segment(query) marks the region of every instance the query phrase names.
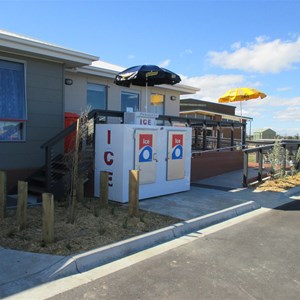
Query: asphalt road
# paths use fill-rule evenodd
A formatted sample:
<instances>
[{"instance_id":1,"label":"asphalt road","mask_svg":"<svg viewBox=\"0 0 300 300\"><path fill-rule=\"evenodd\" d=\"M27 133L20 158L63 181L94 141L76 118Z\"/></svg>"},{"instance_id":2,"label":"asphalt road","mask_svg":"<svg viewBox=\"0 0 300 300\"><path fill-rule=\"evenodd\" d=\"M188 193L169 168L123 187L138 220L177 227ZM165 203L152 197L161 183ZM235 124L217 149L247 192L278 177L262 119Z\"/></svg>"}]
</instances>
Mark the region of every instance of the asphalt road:
<instances>
[{"instance_id":1,"label":"asphalt road","mask_svg":"<svg viewBox=\"0 0 300 300\"><path fill-rule=\"evenodd\" d=\"M131 299L231 299L299 299L300 291L300 201L298 200L235 225L208 235L176 248L145 260L116 272L75 288L49 299Z\"/></svg>"}]
</instances>

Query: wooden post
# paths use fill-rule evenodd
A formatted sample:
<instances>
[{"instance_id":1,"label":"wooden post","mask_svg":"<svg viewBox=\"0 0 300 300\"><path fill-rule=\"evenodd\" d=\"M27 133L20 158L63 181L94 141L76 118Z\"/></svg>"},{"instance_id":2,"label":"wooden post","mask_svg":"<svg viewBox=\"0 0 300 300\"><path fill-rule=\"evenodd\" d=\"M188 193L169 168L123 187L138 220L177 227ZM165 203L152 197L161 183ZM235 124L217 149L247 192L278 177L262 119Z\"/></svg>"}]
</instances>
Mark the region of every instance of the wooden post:
<instances>
[{"instance_id":1,"label":"wooden post","mask_svg":"<svg viewBox=\"0 0 300 300\"><path fill-rule=\"evenodd\" d=\"M27 208L28 188L28 183L23 181L18 181L18 195L17 212L17 216L18 226L19 230L23 230L26 226L27 218Z\"/></svg>"},{"instance_id":2,"label":"wooden post","mask_svg":"<svg viewBox=\"0 0 300 300\"><path fill-rule=\"evenodd\" d=\"M100 174L100 195L99 199L100 207L103 208L108 208L108 172L104 171L101 171Z\"/></svg>"},{"instance_id":3,"label":"wooden post","mask_svg":"<svg viewBox=\"0 0 300 300\"><path fill-rule=\"evenodd\" d=\"M79 141L79 131L80 123L79 125L80 120L78 119L77 118L76 125L76 134L75 147L72 159L72 165L73 171L72 169L71 188L71 201L69 211L69 220L68 220L72 225L75 221L75 218L76 204L78 193L77 194L78 188L78 161Z\"/></svg>"},{"instance_id":4,"label":"wooden post","mask_svg":"<svg viewBox=\"0 0 300 300\"><path fill-rule=\"evenodd\" d=\"M42 195L43 215L43 226L42 230L43 236L43 241L46 243L50 243L54 241L54 199L53 194L47 193L43 193Z\"/></svg>"},{"instance_id":5,"label":"wooden post","mask_svg":"<svg viewBox=\"0 0 300 300\"><path fill-rule=\"evenodd\" d=\"M7 198L6 191L7 180L6 177L6 172L2 171L0 171L0 219L4 219L5 215L6 203L6 196Z\"/></svg>"},{"instance_id":6,"label":"wooden post","mask_svg":"<svg viewBox=\"0 0 300 300\"><path fill-rule=\"evenodd\" d=\"M129 170L129 216L132 217L138 217L139 215L139 171L137 170Z\"/></svg>"}]
</instances>

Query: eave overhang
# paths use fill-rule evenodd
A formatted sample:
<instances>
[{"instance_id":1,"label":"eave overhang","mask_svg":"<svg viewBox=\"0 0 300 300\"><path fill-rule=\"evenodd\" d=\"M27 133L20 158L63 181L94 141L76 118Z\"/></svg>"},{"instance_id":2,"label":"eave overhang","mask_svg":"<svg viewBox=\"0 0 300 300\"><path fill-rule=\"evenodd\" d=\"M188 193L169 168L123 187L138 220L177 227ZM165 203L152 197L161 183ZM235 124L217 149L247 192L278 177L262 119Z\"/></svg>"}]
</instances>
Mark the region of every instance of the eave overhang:
<instances>
[{"instance_id":1,"label":"eave overhang","mask_svg":"<svg viewBox=\"0 0 300 300\"><path fill-rule=\"evenodd\" d=\"M100 59L96 56L92 55L68 49L51 44L27 37L19 35L5 31L0 30L0 50L4 52L27 56L56 62L63 63L69 68L73 68L91 64L94 61Z\"/></svg>"}]
</instances>

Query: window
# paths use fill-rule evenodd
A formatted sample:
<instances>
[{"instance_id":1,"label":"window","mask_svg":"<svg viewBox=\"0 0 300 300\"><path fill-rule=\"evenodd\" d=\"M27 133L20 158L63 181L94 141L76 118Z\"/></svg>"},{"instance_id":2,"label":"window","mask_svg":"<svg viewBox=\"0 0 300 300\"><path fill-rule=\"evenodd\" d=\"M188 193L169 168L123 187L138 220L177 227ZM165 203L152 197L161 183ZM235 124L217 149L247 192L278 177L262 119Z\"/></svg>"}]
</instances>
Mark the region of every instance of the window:
<instances>
[{"instance_id":1,"label":"window","mask_svg":"<svg viewBox=\"0 0 300 300\"><path fill-rule=\"evenodd\" d=\"M107 91L106 86L97 84L89 83L88 82L87 89L87 105L91 107L92 111L94 109L106 109L107 105Z\"/></svg>"},{"instance_id":2,"label":"window","mask_svg":"<svg viewBox=\"0 0 300 300\"><path fill-rule=\"evenodd\" d=\"M139 94L135 93L123 92L121 94L121 111L126 112L135 112L139 111Z\"/></svg>"},{"instance_id":3,"label":"window","mask_svg":"<svg viewBox=\"0 0 300 300\"><path fill-rule=\"evenodd\" d=\"M150 110L151 113L154 113L160 115L164 115L164 105L165 99L164 95L159 95L161 99L160 100L160 101L156 103L151 101ZM164 121L162 120L157 120L157 125L163 125L164 123ZM157 96L157 94L154 95Z\"/></svg>"},{"instance_id":4,"label":"window","mask_svg":"<svg viewBox=\"0 0 300 300\"><path fill-rule=\"evenodd\" d=\"M24 141L24 133L25 123L27 116L26 110L25 87L25 83L24 64L0 59L0 141Z\"/></svg>"}]
</instances>

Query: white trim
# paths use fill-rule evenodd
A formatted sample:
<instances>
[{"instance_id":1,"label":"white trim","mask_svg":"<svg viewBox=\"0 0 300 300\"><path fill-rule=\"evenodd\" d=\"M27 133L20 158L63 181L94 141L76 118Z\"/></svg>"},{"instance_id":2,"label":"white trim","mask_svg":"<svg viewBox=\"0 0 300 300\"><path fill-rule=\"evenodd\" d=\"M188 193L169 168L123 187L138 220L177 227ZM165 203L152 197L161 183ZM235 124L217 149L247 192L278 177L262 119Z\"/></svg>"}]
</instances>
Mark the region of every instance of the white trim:
<instances>
[{"instance_id":1,"label":"white trim","mask_svg":"<svg viewBox=\"0 0 300 300\"><path fill-rule=\"evenodd\" d=\"M161 88L180 92L181 95L190 94L194 94L202 89L186 85L179 83L178 84L172 85L160 85L155 87L161 87Z\"/></svg>"},{"instance_id":2,"label":"white trim","mask_svg":"<svg viewBox=\"0 0 300 300\"><path fill-rule=\"evenodd\" d=\"M99 76L107 78L114 79L117 74L121 71L125 69L119 66L109 64L107 65L113 66L111 67L115 69L108 69L100 67L95 64L96 65L92 65L80 67L76 69L76 72L79 73L89 75ZM189 86L178 83L179 84L173 85L165 85L167 84L160 85L156 85L153 87L165 90L176 91L180 93L180 95L184 95L193 94L201 90L198 88ZM102 63L106 64L105 62ZM72 70L69 71L72 72Z\"/></svg>"},{"instance_id":3,"label":"white trim","mask_svg":"<svg viewBox=\"0 0 300 300\"><path fill-rule=\"evenodd\" d=\"M99 57L88 54L64 48L51 44L43 42L27 37L0 30L0 50L6 52L26 55L27 54L50 59L56 60L60 62L64 62L68 65L72 67L77 66L89 65L94 61L99 59Z\"/></svg>"},{"instance_id":4,"label":"white trim","mask_svg":"<svg viewBox=\"0 0 300 300\"><path fill-rule=\"evenodd\" d=\"M2 144L2 142L9 143L15 143L26 142L27 140L27 132L28 112L28 108L27 89L27 62L26 60L22 60L9 57L0 56L0 60L18 63L23 65L24 67L24 91L25 111L25 117L26 115L25 121L4 121L0 120L0 122L8 122L21 123L23 124L22 133L22 138L21 140L17 140L9 141L11 140L5 141L0 141Z\"/></svg>"},{"instance_id":5,"label":"white trim","mask_svg":"<svg viewBox=\"0 0 300 300\"><path fill-rule=\"evenodd\" d=\"M65 63L67 68L71 68L68 72L76 72L90 75L101 76L107 78L114 79L117 74L125 68L102 61L99 61L99 57L84 53L68 49L44 42L28 37L6 31L0 30L0 50L4 52L25 55L31 57L39 57L44 59L61 63ZM183 95L194 94L201 89L185 85L179 83L175 85L160 85L155 87L167 90L176 91Z\"/></svg>"}]
</instances>

